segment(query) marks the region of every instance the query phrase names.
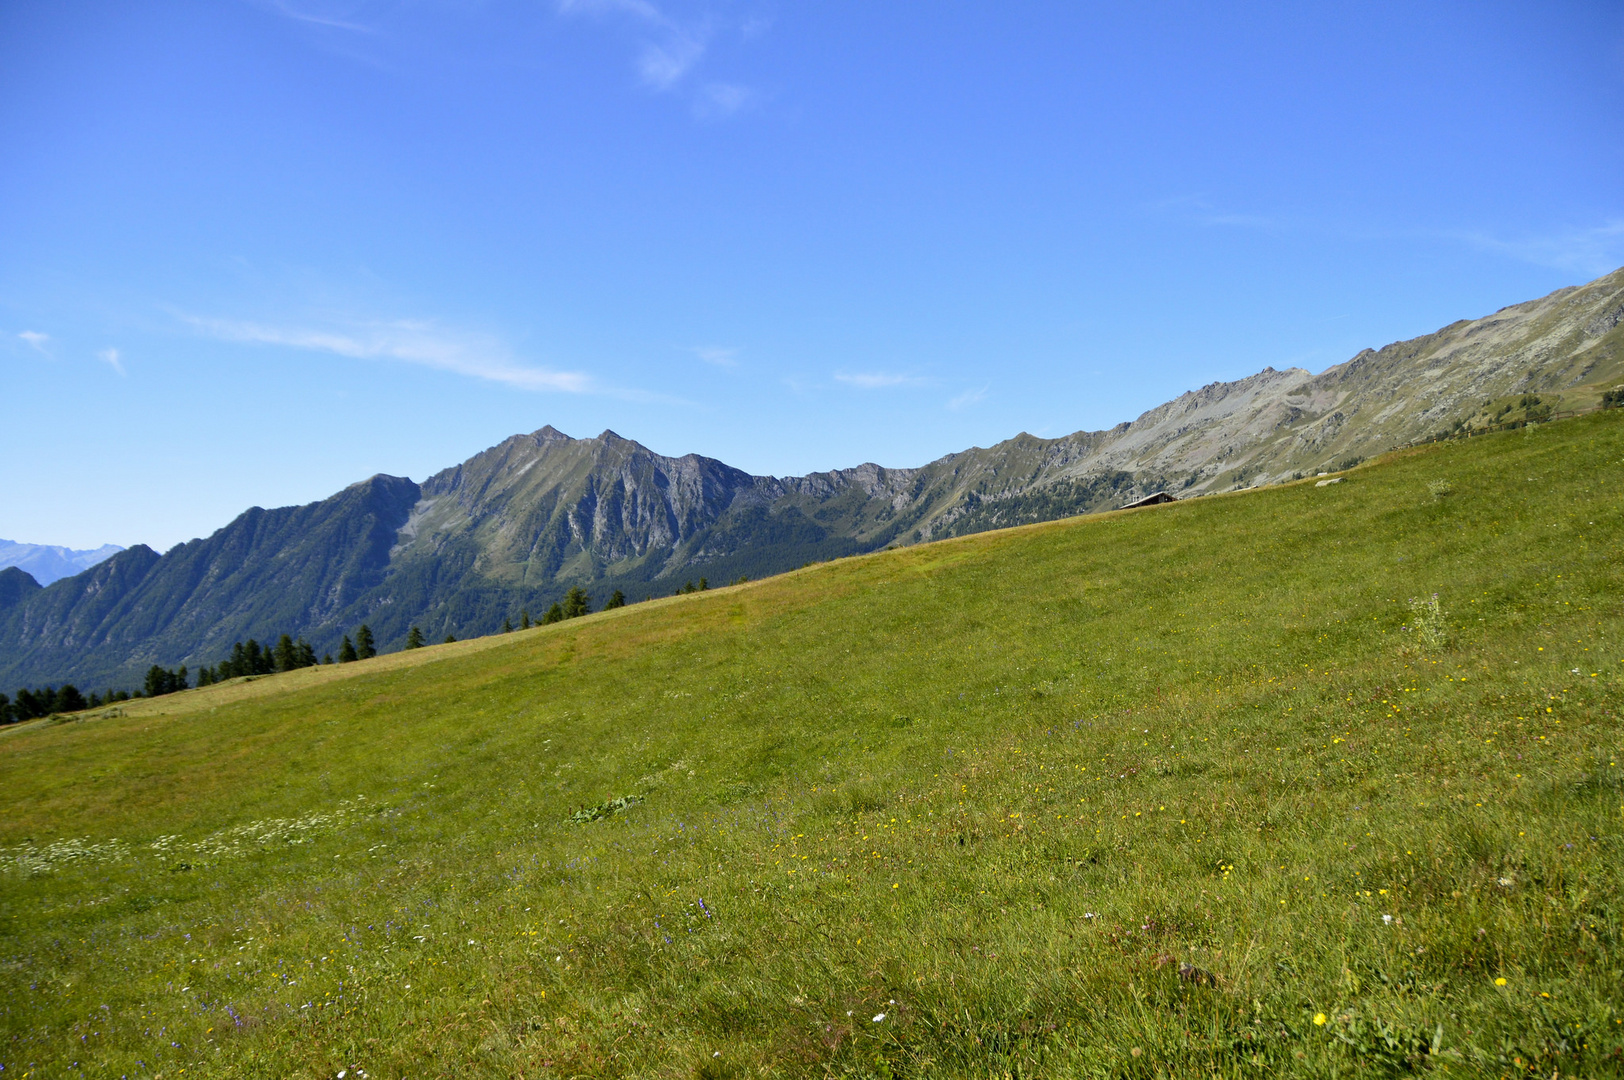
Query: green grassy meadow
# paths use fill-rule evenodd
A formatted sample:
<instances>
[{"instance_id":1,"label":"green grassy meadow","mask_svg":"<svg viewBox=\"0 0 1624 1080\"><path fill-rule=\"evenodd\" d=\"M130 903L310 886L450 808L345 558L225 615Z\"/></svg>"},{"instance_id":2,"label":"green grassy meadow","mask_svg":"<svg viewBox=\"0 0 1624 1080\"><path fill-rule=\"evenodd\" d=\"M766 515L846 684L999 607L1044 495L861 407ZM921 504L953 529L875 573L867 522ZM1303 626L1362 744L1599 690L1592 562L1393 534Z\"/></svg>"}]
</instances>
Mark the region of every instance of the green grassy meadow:
<instances>
[{"instance_id":1,"label":"green grassy meadow","mask_svg":"<svg viewBox=\"0 0 1624 1080\"><path fill-rule=\"evenodd\" d=\"M69 722L42 721L0 732L0 1077L770 1077L1384 1076L1439 1069L1458 1076L1624 1076L1624 771L1619 764L1624 671L1624 413L1614 412L1392 455L1329 486L1294 485L992 533L819 565L758 583L637 605L550 627L184 693ZM1409 605L1437 594L1438 619Z\"/></svg>"}]
</instances>

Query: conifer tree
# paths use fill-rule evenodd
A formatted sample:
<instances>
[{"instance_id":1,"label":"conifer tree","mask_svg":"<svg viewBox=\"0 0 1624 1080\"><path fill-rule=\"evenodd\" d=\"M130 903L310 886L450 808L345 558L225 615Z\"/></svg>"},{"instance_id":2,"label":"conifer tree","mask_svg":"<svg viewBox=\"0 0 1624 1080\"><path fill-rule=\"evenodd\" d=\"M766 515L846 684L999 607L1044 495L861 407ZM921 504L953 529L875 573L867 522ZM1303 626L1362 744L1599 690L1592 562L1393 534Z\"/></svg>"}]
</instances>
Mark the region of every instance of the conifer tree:
<instances>
[{"instance_id":1,"label":"conifer tree","mask_svg":"<svg viewBox=\"0 0 1624 1080\"><path fill-rule=\"evenodd\" d=\"M331 653L327 653L322 656L321 661L321 665L331 665L334 663L334 659Z\"/></svg>"},{"instance_id":2,"label":"conifer tree","mask_svg":"<svg viewBox=\"0 0 1624 1080\"><path fill-rule=\"evenodd\" d=\"M625 606L625 597L621 590L615 589L608 600L605 604L604 610L609 610L619 608Z\"/></svg>"},{"instance_id":3,"label":"conifer tree","mask_svg":"<svg viewBox=\"0 0 1624 1080\"><path fill-rule=\"evenodd\" d=\"M530 629L532 622L528 609L524 609L521 614L521 629Z\"/></svg>"},{"instance_id":4,"label":"conifer tree","mask_svg":"<svg viewBox=\"0 0 1624 1080\"><path fill-rule=\"evenodd\" d=\"M12 720L13 716L9 697L0 692L0 724L9 724Z\"/></svg>"},{"instance_id":5,"label":"conifer tree","mask_svg":"<svg viewBox=\"0 0 1624 1080\"><path fill-rule=\"evenodd\" d=\"M297 665L297 655L293 640L289 634L282 634L275 648L274 655L274 662L276 670L285 672L293 670Z\"/></svg>"},{"instance_id":6,"label":"conifer tree","mask_svg":"<svg viewBox=\"0 0 1624 1080\"><path fill-rule=\"evenodd\" d=\"M509 618L505 618L501 630L502 633L508 633L512 632L514 628Z\"/></svg>"},{"instance_id":7,"label":"conifer tree","mask_svg":"<svg viewBox=\"0 0 1624 1080\"><path fill-rule=\"evenodd\" d=\"M373 635L368 625L364 624L357 631L355 646L358 658L365 659L375 657L377 653Z\"/></svg>"},{"instance_id":8,"label":"conifer tree","mask_svg":"<svg viewBox=\"0 0 1624 1080\"><path fill-rule=\"evenodd\" d=\"M563 621L565 617L562 605L556 602L547 610L542 620L542 625L549 625Z\"/></svg>"},{"instance_id":9,"label":"conifer tree","mask_svg":"<svg viewBox=\"0 0 1624 1080\"><path fill-rule=\"evenodd\" d=\"M187 670L184 665L174 672L157 665L153 665L147 672L143 689L146 697L155 697L188 689L188 679ZM72 693L79 701L83 700L76 688ZM64 691L72 688L65 686Z\"/></svg>"},{"instance_id":10,"label":"conifer tree","mask_svg":"<svg viewBox=\"0 0 1624 1080\"><path fill-rule=\"evenodd\" d=\"M359 658L355 648L348 635L344 635L338 656L338 663L345 663L354 661Z\"/></svg>"},{"instance_id":11,"label":"conifer tree","mask_svg":"<svg viewBox=\"0 0 1624 1080\"><path fill-rule=\"evenodd\" d=\"M454 643L457 639L449 632L444 639L443 644Z\"/></svg>"},{"instance_id":12,"label":"conifer tree","mask_svg":"<svg viewBox=\"0 0 1624 1080\"><path fill-rule=\"evenodd\" d=\"M405 649L415 649L424 646L424 638L420 629L415 625L410 628L405 645Z\"/></svg>"},{"instance_id":13,"label":"conifer tree","mask_svg":"<svg viewBox=\"0 0 1624 1080\"><path fill-rule=\"evenodd\" d=\"M297 666L302 667L315 666L318 662L313 647L305 640L301 638L296 645Z\"/></svg>"},{"instance_id":14,"label":"conifer tree","mask_svg":"<svg viewBox=\"0 0 1624 1080\"><path fill-rule=\"evenodd\" d=\"M576 618L590 613L590 598L579 586L572 586L563 601L562 610L565 618Z\"/></svg>"}]
</instances>

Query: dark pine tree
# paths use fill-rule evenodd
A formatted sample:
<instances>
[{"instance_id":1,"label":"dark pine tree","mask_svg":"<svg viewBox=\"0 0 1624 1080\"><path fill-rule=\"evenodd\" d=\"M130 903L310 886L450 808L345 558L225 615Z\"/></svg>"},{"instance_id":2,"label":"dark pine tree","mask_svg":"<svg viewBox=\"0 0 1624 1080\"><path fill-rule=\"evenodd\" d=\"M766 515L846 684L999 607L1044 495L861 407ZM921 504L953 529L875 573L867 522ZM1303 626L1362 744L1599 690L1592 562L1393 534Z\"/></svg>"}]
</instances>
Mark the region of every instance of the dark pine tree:
<instances>
[{"instance_id":1,"label":"dark pine tree","mask_svg":"<svg viewBox=\"0 0 1624 1080\"><path fill-rule=\"evenodd\" d=\"M147 673L143 690L145 696L154 697L176 692L188 688L188 680L187 669L183 666L174 672L157 665L153 665Z\"/></svg>"},{"instance_id":2,"label":"dark pine tree","mask_svg":"<svg viewBox=\"0 0 1624 1080\"><path fill-rule=\"evenodd\" d=\"M415 649L424 646L424 637L420 629L415 625L410 628L405 645L405 649Z\"/></svg>"},{"instance_id":3,"label":"dark pine tree","mask_svg":"<svg viewBox=\"0 0 1624 1080\"><path fill-rule=\"evenodd\" d=\"M321 664L326 665L331 665L335 662L331 652L323 655L321 660Z\"/></svg>"},{"instance_id":4,"label":"dark pine tree","mask_svg":"<svg viewBox=\"0 0 1624 1080\"><path fill-rule=\"evenodd\" d=\"M348 635L344 635L338 656L338 663L346 663L354 661L358 659L358 655L355 648Z\"/></svg>"},{"instance_id":5,"label":"dark pine tree","mask_svg":"<svg viewBox=\"0 0 1624 1080\"><path fill-rule=\"evenodd\" d=\"M282 634L279 639L274 652L274 664L277 671L292 671L297 665L297 653L295 643L289 634Z\"/></svg>"},{"instance_id":6,"label":"dark pine tree","mask_svg":"<svg viewBox=\"0 0 1624 1080\"><path fill-rule=\"evenodd\" d=\"M563 614L565 618L574 618L586 615L591 612L590 599L586 593L578 586L572 586L563 601Z\"/></svg>"},{"instance_id":7,"label":"dark pine tree","mask_svg":"<svg viewBox=\"0 0 1624 1080\"><path fill-rule=\"evenodd\" d=\"M542 618L542 625L549 625L563 621L565 617L563 609L561 604L554 602Z\"/></svg>"},{"instance_id":8,"label":"dark pine tree","mask_svg":"<svg viewBox=\"0 0 1624 1080\"><path fill-rule=\"evenodd\" d=\"M621 590L615 589L605 604L604 610L609 610L619 608L625 606L625 597Z\"/></svg>"},{"instance_id":9,"label":"dark pine tree","mask_svg":"<svg viewBox=\"0 0 1624 1080\"><path fill-rule=\"evenodd\" d=\"M90 707L89 703L75 686L70 683L61 687L57 694L56 711L63 712L76 712Z\"/></svg>"},{"instance_id":10,"label":"dark pine tree","mask_svg":"<svg viewBox=\"0 0 1624 1080\"><path fill-rule=\"evenodd\" d=\"M296 645L296 663L298 667L316 666L318 662L314 649L308 642L301 638Z\"/></svg>"},{"instance_id":11,"label":"dark pine tree","mask_svg":"<svg viewBox=\"0 0 1624 1080\"><path fill-rule=\"evenodd\" d=\"M12 722L13 714L10 699L7 695L0 693L0 724L8 724Z\"/></svg>"},{"instance_id":12,"label":"dark pine tree","mask_svg":"<svg viewBox=\"0 0 1624 1080\"><path fill-rule=\"evenodd\" d=\"M521 614L521 629L530 629L532 622L528 609L524 609Z\"/></svg>"},{"instance_id":13,"label":"dark pine tree","mask_svg":"<svg viewBox=\"0 0 1624 1080\"><path fill-rule=\"evenodd\" d=\"M508 633L512 632L514 628L510 619L505 617L501 630L502 633Z\"/></svg>"},{"instance_id":14,"label":"dark pine tree","mask_svg":"<svg viewBox=\"0 0 1624 1080\"><path fill-rule=\"evenodd\" d=\"M443 644L453 643L457 640L452 634L448 633L444 639Z\"/></svg>"},{"instance_id":15,"label":"dark pine tree","mask_svg":"<svg viewBox=\"0 0 1624 1080\"><path fill-rule=\"evenodd\" d=\"M363 660L377 656L377 651L373 635L368 625L364 624L357 631L355 646L358 658Z\"/></svg>"}]
</instances>

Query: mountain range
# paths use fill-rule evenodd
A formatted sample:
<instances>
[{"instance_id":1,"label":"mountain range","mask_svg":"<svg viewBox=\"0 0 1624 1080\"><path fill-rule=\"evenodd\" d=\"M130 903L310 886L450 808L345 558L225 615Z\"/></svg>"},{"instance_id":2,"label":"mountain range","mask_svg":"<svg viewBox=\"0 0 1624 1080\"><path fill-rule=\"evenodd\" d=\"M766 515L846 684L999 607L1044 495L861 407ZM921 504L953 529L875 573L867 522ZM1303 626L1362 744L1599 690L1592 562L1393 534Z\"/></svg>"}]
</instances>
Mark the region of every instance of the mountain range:
<instances>
[{"instance_id":1,"label":"mountain range","mask_svg":"<svg viewBox=\"0 0 1624 1080\"><path fill-rule=\"evenodd\" d=\"M61 546L29 544L0 539L0 569L15 566L26 572L40 585L48 585L57 580L79 573L125 549L119 545L107 544L95 549L77 550Z\"/></svg>"},{"instance_id":2,"label":"mountain range","mask_svg":"<svg viewBox=\"0 0 1624 1080\"><path fill-rule=\"evenodd\" d=\"M385 649L398 647L414 625L434 640L490 633L527 611L536 616L572 585L586 588L599 604L616 588L633 600L670 593L701 576L716 585L880 548L1114 508L1163 489L1184 498L1268 484L1341 468L1406 443L1593 406L1624 374L1624 269L1594 281L1359 355L1319 373L1268 368L1241 381L1207 384L1111 429L1042 440L1024 433L989 448L972 448L912 469L869 464L799 477L755 476L701 455L665 457L612 432L576 440L551 427L511 438L421 482L380 474L308 506L248 510L219 531L161 554L141 544L45 586L17 566L0 570L0 686L73 681L84 687L135 685L149 664L197 666L224 658L234 641L290 633L326 653L364 621Z\"/></svg>"}]
</instances>

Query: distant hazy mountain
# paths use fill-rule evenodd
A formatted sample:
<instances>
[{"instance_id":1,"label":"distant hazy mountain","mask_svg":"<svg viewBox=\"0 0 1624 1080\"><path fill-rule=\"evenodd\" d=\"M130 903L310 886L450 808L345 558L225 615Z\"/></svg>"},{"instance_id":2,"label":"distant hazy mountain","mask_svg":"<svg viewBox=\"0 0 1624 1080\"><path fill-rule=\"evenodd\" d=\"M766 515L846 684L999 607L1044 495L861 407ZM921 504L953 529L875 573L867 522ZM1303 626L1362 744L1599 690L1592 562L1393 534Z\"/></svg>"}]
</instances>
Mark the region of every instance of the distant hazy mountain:
<instances>
[{"instance_id":1,"label":"distant hazy mountain","mask_svg":"<svg viewBox=\"0 0 1624 1080\"><path fill-rule=\"evenodd\" d=\"M0 539L0 569L15 566L28 573L41 585L48 585L61 578L77 574L125 549L121 546L108 544L93 550L76 550L58 546L26 544Z\"/></svg>"},{"instance_id":2,"label":"distant hazy mountain","mask_svg":"<svg viewBox=\"0 0 1624 1080\"><path fill-rule=\"evenodd\" d=\"M1185 497L1267 483L1333 468L1437 433L1590 405L1624 376L1624 280L1624 269L1596 281L1358 356L1320 374L1274 370L1193 391L1114 428L1048 440L1024 434L986 449L973 448L912 469L872 465L789 478L754 476L704 456L664 457L612 432L575 440L550 427L512 438L422 482L377 475L321 502L273 510L251 509L213 535L162 555L140 545L42 589L17 570L0 570L0 686L73 680L85 688L134 685L149 664L198 666L224 657L236 639L305 635L319 652L336 651L341 635L367 621L384 648L397 648L414 624L431 639L489 633L527 608L536 617L570 585L584 585L599 605L617 587L634 601L706 576L713 585L879 548L1116 507L1163 488Z\"/></svg>"}]
</instances>

